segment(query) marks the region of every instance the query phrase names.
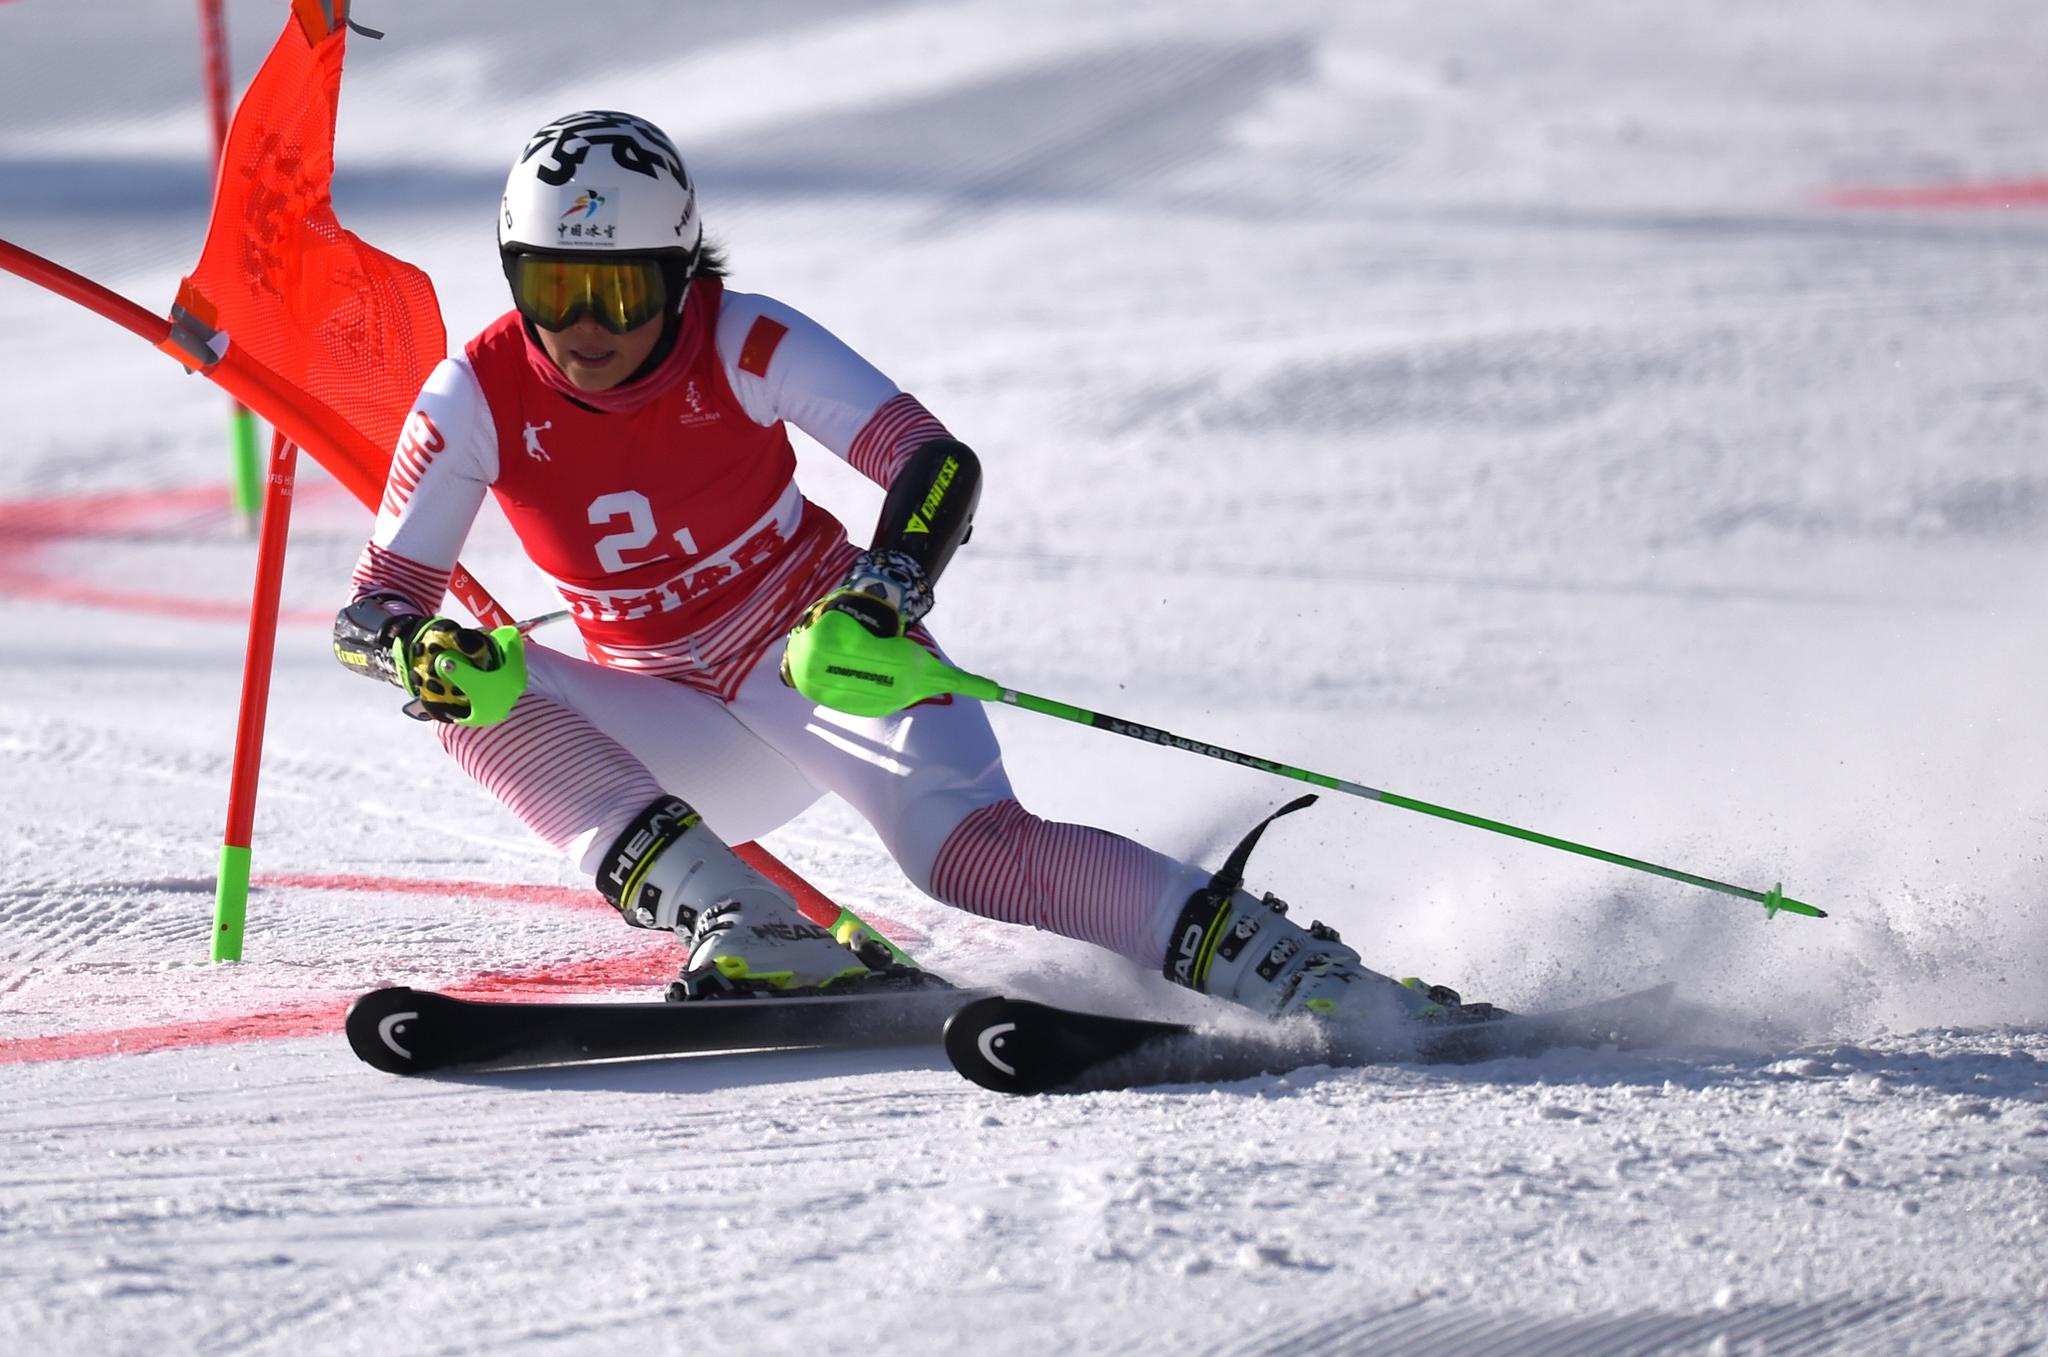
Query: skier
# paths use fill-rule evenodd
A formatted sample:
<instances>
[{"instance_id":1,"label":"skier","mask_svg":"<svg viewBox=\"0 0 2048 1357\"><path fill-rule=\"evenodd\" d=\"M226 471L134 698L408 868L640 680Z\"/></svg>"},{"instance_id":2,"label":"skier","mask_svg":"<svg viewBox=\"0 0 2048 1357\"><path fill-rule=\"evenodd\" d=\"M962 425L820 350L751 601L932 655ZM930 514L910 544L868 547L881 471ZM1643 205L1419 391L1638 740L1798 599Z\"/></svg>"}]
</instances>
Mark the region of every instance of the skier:
<instances>
[{"instance_id":1,"label":"skier","mask_svg":"<svg viewBox=\"0 0 2048 1357\"><path fill-rule=\"evenodd\" d=\"M1273 1015L1447 1014L1456 996L1376 975L1329 928L1294 924L1281 903L1237 886L1245 846L1218 875L1099 829L1045 820L1018 804L981 704L943 699L883 717L855 717L812 703L786 681L785 637L831 613L849 614L874 634L932 642L921 626L945 567L968 534L981 487L980 460L933 415L819 324L780 301L727 289L723 254L705 239L693 183L670 138L644 118L593 110L548 123L529 140L509 173L497 231L514 307L431 373L404 426L371 538L334 629L334 651L348 667L400 685L461 767L536 833L576 860L630 925L674 930L689 947L676 995L695 998L852 985L887 971L887 950L819 928L727 846L773 829L829 790L854 806L916 886L953 907L1099 944L1194 989ZM579 659L438 615L462 543L487 490L495 494L527 554L566 600L589 658ZM868 550L798 491L790 423L886 489L885 504Z\"/></svg>"}]
</instances>

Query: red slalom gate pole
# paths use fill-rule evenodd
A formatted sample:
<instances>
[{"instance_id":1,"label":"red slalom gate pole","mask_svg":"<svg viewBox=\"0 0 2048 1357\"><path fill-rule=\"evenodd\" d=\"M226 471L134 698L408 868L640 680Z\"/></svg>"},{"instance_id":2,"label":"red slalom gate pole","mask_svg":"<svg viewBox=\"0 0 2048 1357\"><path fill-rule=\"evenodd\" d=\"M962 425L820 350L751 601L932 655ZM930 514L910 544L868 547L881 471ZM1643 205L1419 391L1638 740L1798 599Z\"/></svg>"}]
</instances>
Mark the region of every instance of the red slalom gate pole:
<instances>
[{"instance_id":1,"label":"red slalom gate pole","mask_svg":"<svg viewBox=\"0 0 2048 1357\"><path fill-rule=\"evenodd\" d=\"M203 79L216 171L222 160L229 127L229 82L223 0L198 0ZM248 407L237 400L231 403L231 493L233 507L245 524L253 524L259 512L259 471L255 419Z\"/></svg>"},{"instance_id":2,"label":"red slalom gate pole","mask_svg":"<svg viewBox=\"0 0 2048 1357\"><path fill-rule=\"evenodd\" d=\"M226 140L229 125L227 63L222 0L198 0L202 46L203 72L216 165Z\"/></svg>"},{"instance_id":3,"label":"red slalom gate pole","mask_svg":"<svg viewBox=\"0 0 2048 1357\"><path fill-rule=\"evenodd\" d=\"M218 871L211 957L214 962L241 960L251 866L254 815L297 460L297 447L281 433L273 433L262 514L232 769L227 821Z\"/></svg>"},{"instance_id":4,"label":"red slalom gate pole","mask_svg":"<svg viewBox=\"0 0 2048 1357\"><path fill-rule=\"evenodd\" d=\"M154 346L160 346L169 332L170 323L96 282L0 238L0 269L13 273L122 327Z\"/></svg>"}]
</instances>

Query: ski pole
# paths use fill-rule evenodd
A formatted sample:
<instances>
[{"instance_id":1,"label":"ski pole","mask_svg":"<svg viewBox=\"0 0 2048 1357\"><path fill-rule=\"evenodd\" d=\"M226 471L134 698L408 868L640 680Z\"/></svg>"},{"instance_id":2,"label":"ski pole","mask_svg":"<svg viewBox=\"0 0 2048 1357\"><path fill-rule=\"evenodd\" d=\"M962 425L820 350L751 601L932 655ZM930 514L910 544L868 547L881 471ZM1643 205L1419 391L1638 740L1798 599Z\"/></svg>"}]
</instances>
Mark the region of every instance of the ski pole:
<instances>
[{"instance_id":1,"label":"ski pole","mask_svg":"<svg viewBox=\"0 0 2048 1357\"><path fill-rule=\"evenodd\" d=\"M877 638L850 615L828 611L790 637L787 663L806 697L854 715L883 716L932 698L951 694L1005 705L1215 759L1601 861L1762 904L1769 919L1781 911L1816 918L1827 918L1826 911L1784 895L1781 882L1765 892L1738 886L1272 760L1172 734L1159 728L1022 692L947 664L907 638Z\"/></svg>"},{"instance_id":2,"label":"ski pole","mask_svg":"<svg viewBox=\"0 0 2048 1357\"><path fill-rule=\"evenodd\" d=\"M572 617L570 610L565 609L542 614L513 624L514 630L522 636L529 635L534 631L542 627Z\"/></svg>"}]
</instances>

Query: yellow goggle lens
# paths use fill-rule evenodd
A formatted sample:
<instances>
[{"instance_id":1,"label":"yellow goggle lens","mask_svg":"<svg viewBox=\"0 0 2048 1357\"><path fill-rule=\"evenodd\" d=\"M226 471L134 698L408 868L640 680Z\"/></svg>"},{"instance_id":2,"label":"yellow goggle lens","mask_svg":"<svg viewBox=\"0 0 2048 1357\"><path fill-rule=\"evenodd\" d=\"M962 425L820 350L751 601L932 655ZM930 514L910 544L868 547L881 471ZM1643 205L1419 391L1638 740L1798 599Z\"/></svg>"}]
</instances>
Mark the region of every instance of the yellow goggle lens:
<instances>
[{"instance_id":1,"label":"yellow goggle lens","mask_svg":"<svg viewBox=\"0 0 2048 1357\"><path fill-rule=\"evenodd\" d=\"M516 259L510 275L515 303L521 314L541 328L553 331L565 330L579 315L588 314L609 332L622 334L662 315L666 291L660 266L652 259L567 259L523 254Z\"/></svg>"}]
</instances>

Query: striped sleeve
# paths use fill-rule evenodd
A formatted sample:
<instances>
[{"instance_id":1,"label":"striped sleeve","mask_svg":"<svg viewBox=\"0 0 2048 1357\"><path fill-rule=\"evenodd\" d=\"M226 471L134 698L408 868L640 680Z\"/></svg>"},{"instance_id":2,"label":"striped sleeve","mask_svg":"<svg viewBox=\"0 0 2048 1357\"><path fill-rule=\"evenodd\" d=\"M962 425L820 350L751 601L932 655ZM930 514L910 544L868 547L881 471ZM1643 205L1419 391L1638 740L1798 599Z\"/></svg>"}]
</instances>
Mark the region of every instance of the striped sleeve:
<instances>
[{"instance_id":1,"label":"striped sleeve","mask_svg":"<svg viewBox=\"0 0 2048 1357\"><path fill-rule=\"evenodd\" d=\"M909 393L899 393L876 410L854 438L846 459L855 469L882 486L888 487L917 448L934 439L950 437L947 429Z\"/></svg>"},{"instance_id":2,"label":"striped sleeve","mask_svg":"<svg viewBox=\"0 0 2048 1357\"><path fill-rule=\"evenodd\" d=\"M440 613L453 569L447 567L434 567L385 549L372 542L367 544L358 559L352 577L352 599L359 599L372 593L387 592L398 593L424 615Z\"/></svg>"}]
</instances>

